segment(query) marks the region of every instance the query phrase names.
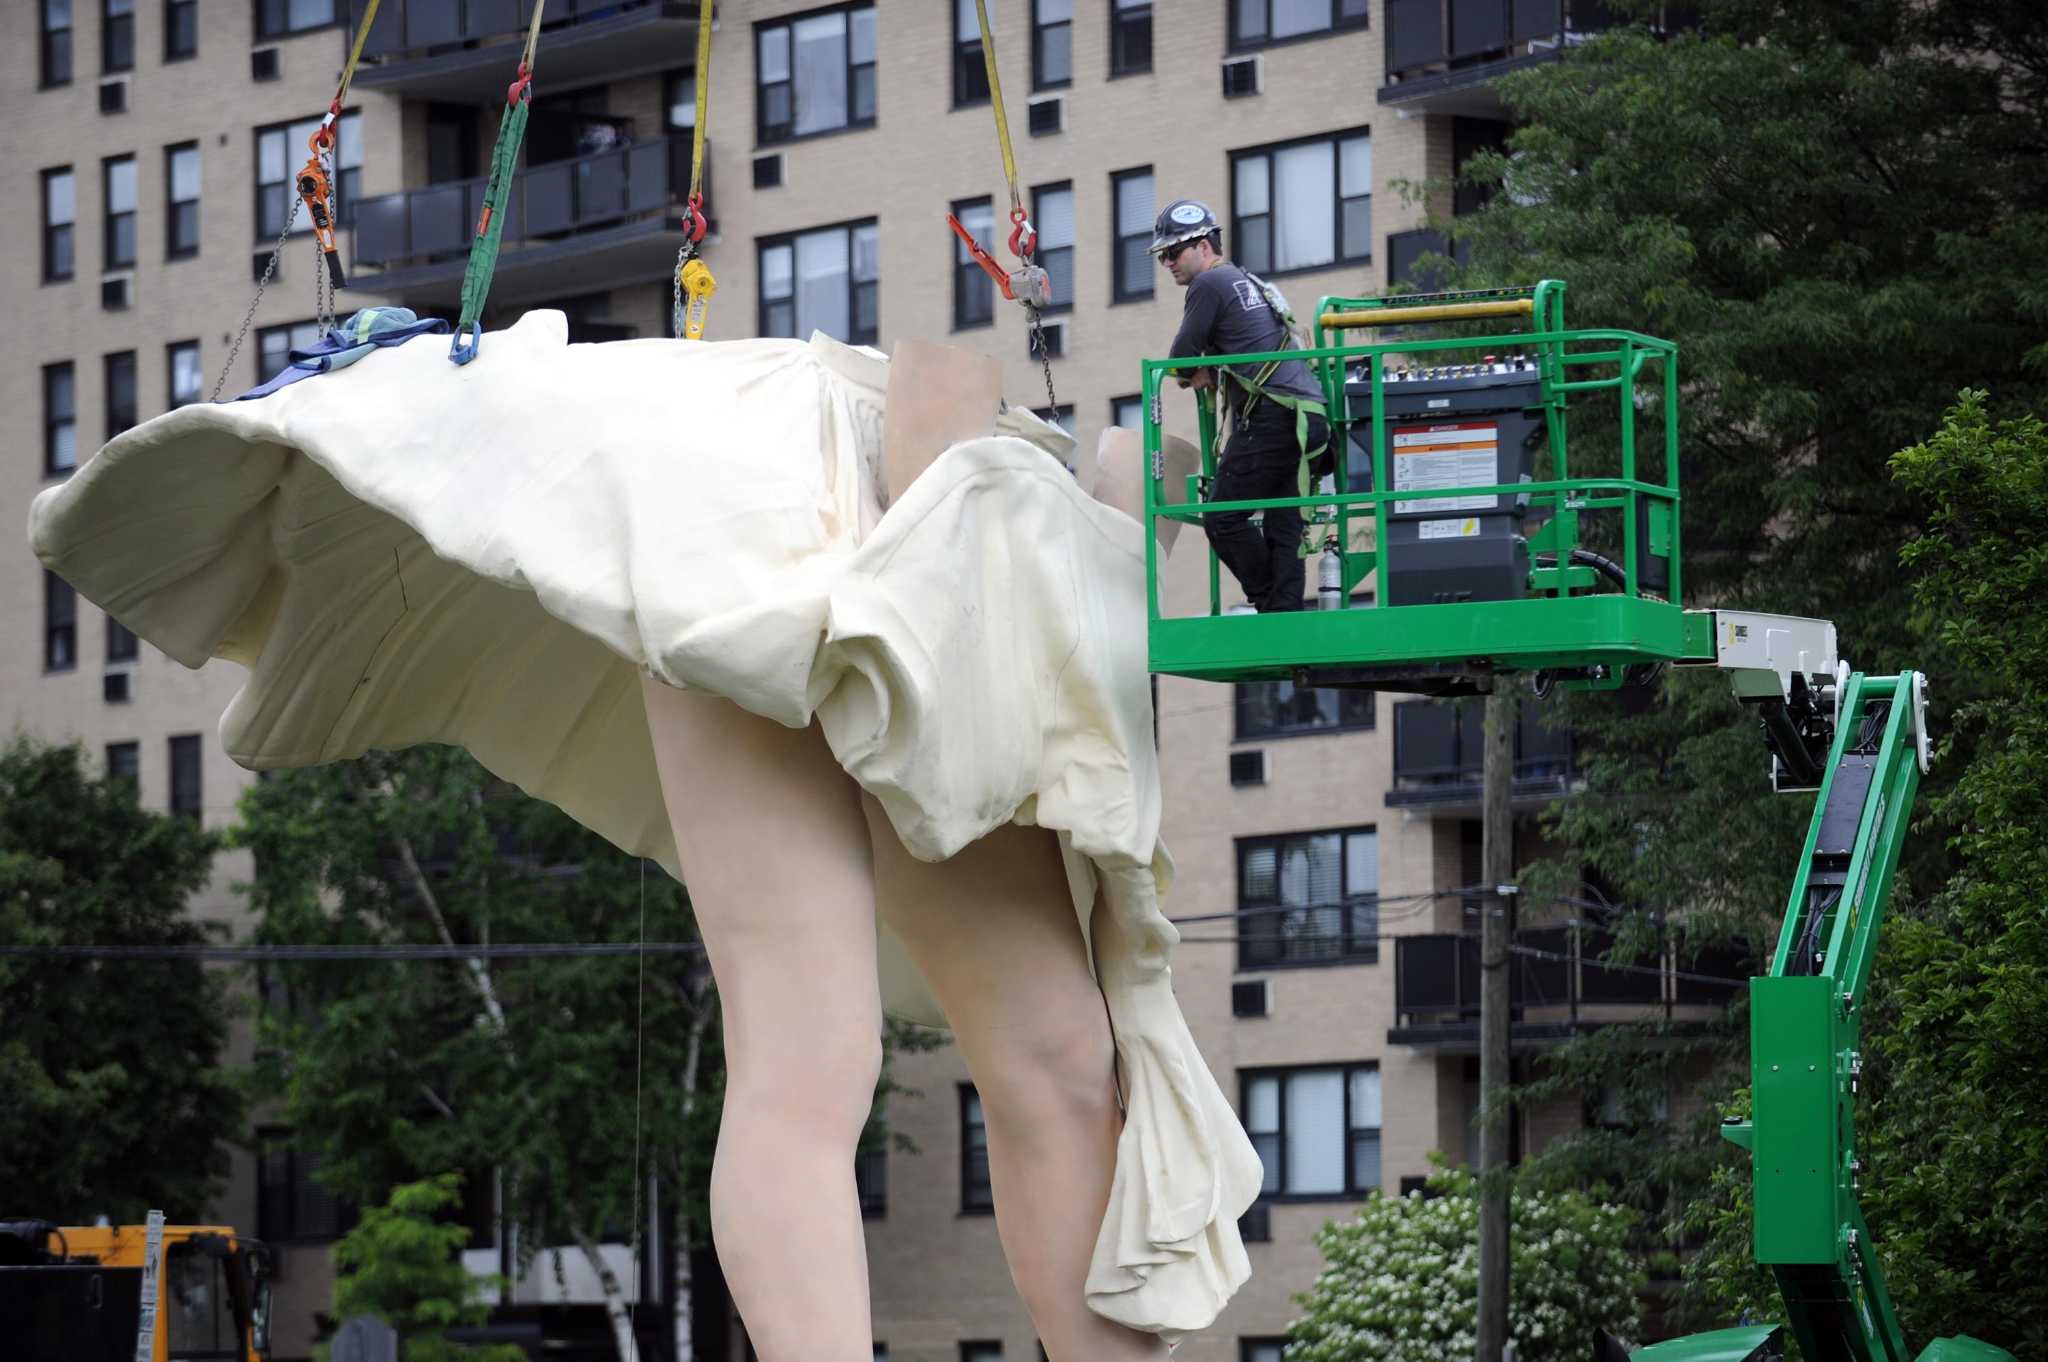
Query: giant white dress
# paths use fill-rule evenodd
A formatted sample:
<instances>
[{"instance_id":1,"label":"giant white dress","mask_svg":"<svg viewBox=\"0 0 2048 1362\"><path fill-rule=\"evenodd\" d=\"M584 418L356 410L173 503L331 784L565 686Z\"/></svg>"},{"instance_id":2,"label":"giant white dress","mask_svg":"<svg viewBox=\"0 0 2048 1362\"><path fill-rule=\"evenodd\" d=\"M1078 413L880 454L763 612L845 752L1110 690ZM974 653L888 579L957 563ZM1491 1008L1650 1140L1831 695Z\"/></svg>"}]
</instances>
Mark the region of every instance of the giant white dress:
<instances>
[{"instance_id":1,"label":"giant white dress","mask_svg":"<svg viewBox=\"0 0 2048 1362\"><path fill-rule=\"evenodd\" d=\"M840 763L878 799L910 852L937 861L1008 821L1057 831L1084 934L1099 895L1116 925L1093 953L1115 1031L1128 1102L1110 1202L1086 1283L1089 1306L1107 1318L1170 1337L1207 1326L1249 1272L1235 1222L1260 1190L1260 1162L1195 1046L1173 994L1167 956L1178 935L1159 910L1169 882L1146 670L1142 527L1083 493L1063 466L1026 440L993 435L949 448L885 510L878 492L885 358L826 340L568 345L562 315L538 311L485 340L477 363L452 366L444 337L424 336L254 401L186 406L124 433L32 506L30 536L44 563L143 637L190 667L227 657L250 671L219 729L229 755L254 769L323 763L424 742L452 743L617 844L682 876L656 776L637 674L719 694L790 727L817 721ZM886 927L877 927L884 1007L902 1019L944 1024L927 988Z\"/></svg>"}]
</instances>

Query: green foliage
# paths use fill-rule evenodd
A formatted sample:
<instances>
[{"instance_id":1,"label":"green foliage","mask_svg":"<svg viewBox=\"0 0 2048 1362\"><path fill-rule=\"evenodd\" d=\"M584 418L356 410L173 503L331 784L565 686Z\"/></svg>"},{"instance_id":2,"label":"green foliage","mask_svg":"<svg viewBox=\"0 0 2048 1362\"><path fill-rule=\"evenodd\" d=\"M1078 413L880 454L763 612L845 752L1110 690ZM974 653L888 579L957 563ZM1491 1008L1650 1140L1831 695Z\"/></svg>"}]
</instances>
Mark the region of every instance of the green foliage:
<instances>
[{"instance_id":1,"label":"green foliage","mask_svg":"<svg viewBox=\"0 0 2048 1362\"><path fill-rule=\"evenodd\" d=\"M1431 1177L1436 1196L1369 1197L1352 1220L1325 1224L1315 1239L1328 1264L1310 1291L1296 1298L1306 1311L1290 1328L1286 1362L1430 1362L1471 1355L1476 1344L1478 1209L1475 1178L1453 1169ZM1518 1358L1533 1362L1582 1362L1598 1327L1631 1337L1637 1327L1643 1275L1629 1243L1636 1215L1575 1193L1515 1191L1511 1216L1509 1330Z\"/></svg>"},{"instance_id":2,"label":"green foliage","mask_svg":"<svg viewBox=\"0 0 2048 1362\"><path fill-rule=\"evenodd\" d=\"M2035 417L1993 422L1983 393L1966 392L1934 439L1901 452L1893 462L1901 485L1928 502L1930 528L1902 554L1914 574L1915 622L1957 674L1962 695L1938 761L1968 760L1933 806L1931 824L1943 833L1957 869L1926 909L1890 926L1881 972L1887 983L1888 1023L1870 1037L1878 1072L1867 1130L1866 1208L1892 1270L1894 1294L1912 1338L1966 1331L2032 1359L2048 1358L2048 1297L2040 1289L2039 1266L2048 1260L2048 924L2048 524L2048 429Z\"/></svg>"},{"instance_id":3,"label":"green foliage","mask_svg":"<svg viewBox=\"0 0 2048 1362\"><path fill-rule=\"evenodd\" d=\"M230 1010L219 977L193 960L90 960L56 957L0 958L0 1175L7 1211L76 1223L104 1212L117 1223L136 1223L153 1207L175 1220L200 1221L227 1172L227 1142L243 1131L241 1094L220 1067ZM217 842L194 822L139 809L131 783L95 778L77 746L47 747L19 739L0 752L0 941L28 946L196 946L206 941L206 930L188 914L188 901L207 883Z\"/></svg>"},{"instance_id":4,"label":"green foliage","mask_svg":"<svg viewBox=\"0 0 2048 1362\"><path fill-rule=\"evenodd\" d=\"M525 1351L514 1345L462 1345L445 1340L443 1333L453 1327L482 1325L492 1310L487 1297L498 1285L494 1279L470 1275L458 1256L468 1237L468 1229L440 1218L461 1204L461 1177L449 1174L396 1187L385 1205L367 1208L355 1228L335 1245L333 1257L337 1272L333 1313L341 1322L367 1313L385 1321L399 1334L401 1362L523 1362ZM328 1362L331 1351L324 1343L318 1351L319 1362Z\"/></svg>"}]
</instances>

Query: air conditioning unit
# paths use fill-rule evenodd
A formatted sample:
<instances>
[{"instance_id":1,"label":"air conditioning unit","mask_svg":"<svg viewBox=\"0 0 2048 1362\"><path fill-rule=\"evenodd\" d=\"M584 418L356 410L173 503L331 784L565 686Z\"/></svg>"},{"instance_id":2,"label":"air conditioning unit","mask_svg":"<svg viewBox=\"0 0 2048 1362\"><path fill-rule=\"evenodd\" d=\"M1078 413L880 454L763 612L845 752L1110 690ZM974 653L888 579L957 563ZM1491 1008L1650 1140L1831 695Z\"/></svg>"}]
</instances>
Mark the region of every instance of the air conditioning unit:
<instances>
[{"instance_id":1,"label":"air conditioning unit","mask_svg":"<svg viewBox=\"0 0 2048 1362\"><path fill-rule=\"evenodd\" d=\"M128 80L124 77L102 81L99 86L99 110L103 113L117 113L126 112L128 105L127 93L128 87Z\"/></svg>"},{"instance_id":2,"label":"air conditioning unit","mask_svg":"<svg viewBox=\"0 0 2048 1362\"><path fill-rule=\"evenodd\" d=\"M1232 1016L1239 1018L1263 1017L1271 1015L1270 981L1265 979L1234 981L1231 986Z\"/></svg>"},{"instance_id":3,"label":"air conditioning unit","mask_svg":"<svg viewBox=\"0 0 2048 1362\"><path fill-rule=\"evenodd\" d=\"M1264 749L1229 753L1229 773L1231 786L1262 785L1266 782Z\"/></svg>"},{"instance_id":4,"label":"air conditioning unit","mask_svg":"<svg viewBox=\"0 0 2048 1362\"><path fill-rule=\"evenodd\" d=\"M1031 135L1038 136L1057 134L1063 130L1063 106L1061 98L1056 96L1048 96L1032 99L1028 106L1028 128Z\"/></svg>"},{"instance_id":5,"label":"air conditioning unit","mask_svg":"<svg viewBox=\"0 0 2048 1362\"><path fill-rule=\"evenodd\" d=\"M278 79L280 75L279 53L277 47L255 49L251 54L251 72L252 80L260 82Z\"/></svg>"},{"instance_id":6,"label":"air conditioning unit","mask_svg":"<svg viewBox=\"0 0 2048 1362\"><path fill-rule=\"evenodd\" d=\"M1058 322L1043 323L1039 331L1043 338L1044 358L1061 358L1064 353L1064 323ZM1027 332L1027 353L1034 362L1041 358L1037 337Z\"/></svg>"},{"instance_id":7,"label":"air conditioning unit","mask_svg":"<svg viewBox=\"0 0 2048 1362\"><path fill-rule=\"evenodd\" d=\"M753 157L752 166L752 180L754 189L764 189L778 187L783 184L783 158L779 153Z\"/></svg>"},{"instance_id":8,"label":"air conditioning unit","mask_svg":"<svg viewBox=\"0 0 2048 1362\"><path fill-rule=\"evenodd\" d=\"M132 671L123 669L104 672L103 678L103 700L107 703L125 703L132 700Z\"/></svg>"},{"instance_id":9,"label":"air conditioning unit","mask_svg":"<svg viewBox=\"0 0 2048 1362\"><path fill-rule=\"evenodd\" d=\"M252 255L252 279L261 282L271 267L271 255L267 252ZM283 265L282 252L278 257L278 268L274 278L281 278L283 274Z\"/></svg>"},{"instance_id":10,"label":"air conditioning unit","mask_svg":"<svg viewBox=\"0 0 2048 1362\"><path fill-rule=\"evenodd\" d=\"M1271 1241L1270 1217L1270 1204L1263 1199L1254 1202L1240 1218L1238 1222L1241 1240L1247 1243L1262 1243Z\"/></svg>"},{"instance_id":11,"label":"air conditioning unit","mask_svg":"<svg viewBox=\"0 0 2048 1362\"><path fill-rule=\"evenodd\" d=\"M1261 90L1259 56L1254 55L1222 62L1222 84L1224 98L1234 98L1257 95Z\"/></svg>"},{"instance_id":12,"label":"air conditioning unit","mask_svg":"<svg viewBox=\"0 0 2048 1362\"><path fill-rule=\"evenodd\" d=\"M125 310L132 306L133 277L129 275L115 276L101 280L102 308L108 310Z\"/></svg>"}]
</instances>

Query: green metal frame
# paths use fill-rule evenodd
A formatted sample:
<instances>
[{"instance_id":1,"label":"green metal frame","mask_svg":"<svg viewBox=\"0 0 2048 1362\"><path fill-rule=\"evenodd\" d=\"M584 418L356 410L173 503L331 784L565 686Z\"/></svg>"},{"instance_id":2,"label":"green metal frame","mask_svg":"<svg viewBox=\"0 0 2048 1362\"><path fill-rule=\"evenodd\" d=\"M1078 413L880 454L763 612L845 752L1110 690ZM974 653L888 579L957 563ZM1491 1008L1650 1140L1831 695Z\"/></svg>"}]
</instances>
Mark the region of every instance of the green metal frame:
<instances>
[{"instance_id":1,"label":"green metal frame","mask_svg":"<svg viewBox=\"0 0 2048 1362\"><path fill-rule=\"evenodd\" d=\"M1855 1113L1865 995L1920 777L1914 673L1870 678L1851 674L1842 695L1835 737L1769 976L1751 979L1752 1119L1723 1125L1723 1136L1752 1154L1755 1257L1778 1281L1792 1332L1809 1362L1906 1362L1910 1355L1857 1199ZM1845 867L1838 852L1821 844L1837 784L1851 761L1870 769ZM1976 1339L1938 1339L1920 1354L1921 1362L1944 1358L2010 1359L2010 1355ZM1817 961L1801 959L1801 940L1823 941ZM1813 881L1820 872L1840 877L1839 893ZM1846 785L1845 806L1856 786ZM1634 1356L1649 1362L1651 1349Z\"/></svg>"},{"instance_id":2,"label":"green metal frame","mask_svg":"<svg viewBox=\"0 0 2048 1362\"><path fill-rule=\"evenodd\" d=\"M1218 562L1209 551L1209 611L1201 616L1172 617L1161 614L1157 538L1146 536L1151 670L1221 681L1256 680L1326 667L1418 668L1469 667L1486 672L1604 666L1713 657L1710 638L1681 608L1677 349L1671 342L1626 330L1564 328L1562 281L1546 281L1527 289L1491 291L1488 298L1529 298L1532 327L1526 332L1387 342L1332 344L1323 319L1338 311L1398 307L1431 298L1321 299L1311 349L1142 362L1147 523L1161 517L1197 525L1210 513L1288 506L1305 507L1313 533L1333 533L1345 556L1345 608L1296 615L1224 616ZM1216 473L1216 417L1207 393L1199 401L1203 472L1185 489L1166 488L1161 455L1162 383L1182 371L1287 358L1306 360L1323 386L1336 449L1344 449L1354 426L1370 421L1374 491L1203 503L1199 492ZM1390 489L1385 377L1389 357L1453 357L1507 351L1535 355L1554 478L1540 482L1397 491ZM1386 596L1377 549L1349 550L1355 520L1370 517L1375 546L1386 543L1390 502L1502 494L1525 495L1552 515L1530 538L1531 552L1556 552L1558 566L1532 570L1529 596L1513 601L1390 607L1379 604ZM1620 477L1572 477L1567 444L1567 407L1575 395L1613 391L1618 402L1622 466ZM1591 569L1567 566L1586 511L1621 511L1625 589L1602 595L1573 595L1593 585ZM1662 398L1663 481L1637 477L1637 399L1649 374ZM1653 549L1668 562L1669 599L1644 594L1638 586L1643 559ZM1372 380L1369 410L1353 414L1345 390L1347 369L1363 364ZM1352 606L1349 591L1370 580L1372 601ZM1639 544L1638 521L1648 525L1653 544Z\"/></svg>"}]
</instances>

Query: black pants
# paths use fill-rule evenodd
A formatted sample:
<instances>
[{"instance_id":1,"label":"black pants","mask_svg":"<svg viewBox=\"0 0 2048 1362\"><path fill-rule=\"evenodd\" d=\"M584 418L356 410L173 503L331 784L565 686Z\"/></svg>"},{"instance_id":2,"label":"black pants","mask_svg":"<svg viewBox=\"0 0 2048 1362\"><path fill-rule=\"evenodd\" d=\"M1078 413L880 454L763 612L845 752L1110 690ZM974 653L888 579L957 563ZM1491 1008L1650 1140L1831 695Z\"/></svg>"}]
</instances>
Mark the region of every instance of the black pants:
<instances>
[{"instance_id":1,"label":"black pants","mask_svg":"<svg viewBox=\"0 0 2048 1362\"><path fill-rule=\"evenodd\" d=\"M1298 553L1305 529L1300 507L1268 508L1263 512L1263 529L1252 524L1253 512L1224 512L1204 516L1205 533L1219 558L1240 583L1248 601L1263 614L1304 608L1305 564ZM1211 488L1212 502L1299 496L1297 474L1303 453L1296 437L1296 411L1268 399L1261 399L1248 420L1236 420ZM1323 416L1309 416L1309 448L1328 439L1328 426Z\"/></svg>"}]
</instances>

